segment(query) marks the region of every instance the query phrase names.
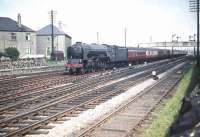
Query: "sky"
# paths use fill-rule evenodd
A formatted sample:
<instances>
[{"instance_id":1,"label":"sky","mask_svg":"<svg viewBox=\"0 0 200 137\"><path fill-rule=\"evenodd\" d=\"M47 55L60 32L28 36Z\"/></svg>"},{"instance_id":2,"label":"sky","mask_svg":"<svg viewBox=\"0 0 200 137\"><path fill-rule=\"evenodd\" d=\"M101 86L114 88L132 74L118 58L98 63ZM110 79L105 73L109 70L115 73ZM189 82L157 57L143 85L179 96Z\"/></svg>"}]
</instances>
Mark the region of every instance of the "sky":
<instances>
[{"instance_id":1,"label":"sky","mask_svg":"<svg viewBox=\"0 0 200 137\"><path fill-rule=\"evenodd\" d=\"M20 13L22 17L22 24L27 26L36 31L51 23L50 22L50 17L48 13L52 10L56 11L55 18L55 25L58 26L58 22L62 21L62 30L72 37L72 42L80 41L86 43L97 43L97 31L99 34L99 43L103 44L113 44L123 46L125 42L125 27L127 30L127 41L126 39L127 46L136 46L138 43L170 41L172 40L172 34L175 34L181 37L180 41L187 41L190 35L196 34L196 18L194 13L189 12L189 0L0 0L0 17L9 17L17 21L17 14Z\"/></svg>"}]
</instances>

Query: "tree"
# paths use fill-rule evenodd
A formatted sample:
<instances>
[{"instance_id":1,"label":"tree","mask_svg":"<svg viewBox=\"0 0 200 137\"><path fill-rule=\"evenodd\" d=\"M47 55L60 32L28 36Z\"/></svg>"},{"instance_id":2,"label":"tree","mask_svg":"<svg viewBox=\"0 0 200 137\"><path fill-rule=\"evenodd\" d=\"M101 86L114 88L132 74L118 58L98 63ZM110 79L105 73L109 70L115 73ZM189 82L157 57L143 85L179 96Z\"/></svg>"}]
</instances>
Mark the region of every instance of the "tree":
<instances>
[{"instance_id":1,"label":"tree","mask_svg":"<svg viewBox=\"0 0 200 137\"><path fill-rule=\"evenodd\" d=\"M7 48L3 51L5 51L5 55L11 59L13 60L17 60L18 59L20 54L17 48L11 47Z\"/></svg>"}]
</instances>

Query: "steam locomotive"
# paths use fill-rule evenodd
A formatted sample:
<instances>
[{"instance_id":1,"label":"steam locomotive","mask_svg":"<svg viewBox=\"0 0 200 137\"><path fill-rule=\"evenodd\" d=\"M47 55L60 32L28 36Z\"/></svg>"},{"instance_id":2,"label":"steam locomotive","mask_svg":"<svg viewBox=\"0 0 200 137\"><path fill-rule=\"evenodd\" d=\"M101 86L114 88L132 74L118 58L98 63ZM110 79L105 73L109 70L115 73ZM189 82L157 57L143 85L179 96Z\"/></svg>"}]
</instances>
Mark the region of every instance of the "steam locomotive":
<instances>
[{"instance_id":1,"label":"steam locomotive","mask_svg":"<svg viewBox=\"0 0 200 137\"><path fill-rule=\"evenodd\" d=\"M172 55L169 50L158 49L148 48L120 47L115 45L111 45L103 44L102 45L96 44L87 44L79 42L77 42L77 43L67 48L67 62L65 65L66 71L71 74L74 73L80 73L93 72L97 70L99 70L111 68L115 67L126 66L129 64L134 64L146 61L150 61L155 60L167 58L174 56L180 56L184 54L182 53L177 52L176 55Z\"/></svg>"}]
</instances>

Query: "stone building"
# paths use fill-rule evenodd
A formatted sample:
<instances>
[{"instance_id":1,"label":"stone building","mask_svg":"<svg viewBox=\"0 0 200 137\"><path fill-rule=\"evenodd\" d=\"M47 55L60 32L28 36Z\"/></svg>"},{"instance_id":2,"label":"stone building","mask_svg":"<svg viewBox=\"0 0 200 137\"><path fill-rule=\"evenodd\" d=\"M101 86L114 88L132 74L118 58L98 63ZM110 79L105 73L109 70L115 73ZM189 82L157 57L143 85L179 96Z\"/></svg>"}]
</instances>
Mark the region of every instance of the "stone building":
<instances>
[{"instance_id":1,"label":"stone building","mask_svg":"<svg viewBox=\"0 0 200 137\"><path fill-rule=\"evenodd\" d=\"M0 51L2 51L3 52L5 48L11 47L15 47L19 50L20 54L20 58L24 58L23 57L28 55L32 55L36 54L36 32L28 27L21 24L21 17L19 13L16 21L7 17L0 17Z\"/></svg>"},{"instance_id":2,"label":"stone building","mask_svg":"<svg viewBox=\"0 0 200 137\"><path fill-rule=\"evenodd\" d=\"M41 54L45 55L46 58L50 58L52 47L51 48L52 44L51 35L52 34L51 25L48 25L43 28L37 31L37 54ZM53 27L54 35L54 51L62 51L64 53L64 57L68 56L67 55L67 47L71 46L71 37L64 32L60 30L60 29L55 26Z\"/></svg>"}]
</instances>

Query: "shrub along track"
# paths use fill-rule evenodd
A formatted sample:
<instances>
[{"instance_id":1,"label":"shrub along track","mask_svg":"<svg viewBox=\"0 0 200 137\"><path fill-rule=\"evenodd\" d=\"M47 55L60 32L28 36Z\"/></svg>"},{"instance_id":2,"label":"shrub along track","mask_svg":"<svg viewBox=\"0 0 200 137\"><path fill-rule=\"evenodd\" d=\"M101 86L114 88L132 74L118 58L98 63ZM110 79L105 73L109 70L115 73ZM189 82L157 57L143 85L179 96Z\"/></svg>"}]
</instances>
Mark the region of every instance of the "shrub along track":
<instances>
[{"instance_id":1,"label":"shrub along track","mask_svg":"<svg viewBox=\"0 0 200 137\"><path fill-rule=\"evenodd\" d=\"M100 103L105 101L125 91L129 87L134 84L145 79L145 78L150 76L152 70L155 70L155 66L159 65L158 72L162 72L180 62L181 60L173 62L169 61L167 66L165 61L160 63L142 67L143 68L130 69L126 68L116 72L108 74L98 76L94 77L89 77L83 80L78 80L78 82L61 87L55 90L49 91L42 95L27 96L26 99L21 102L4 107L0 112L1 116L0 125L0 135L5 136L11 136L24 134L29 132L30 134L34 130L40 128L48 128L47 124L53 121L58 120L56 121L63 120L63 116L68 116L80 113L88 108L93 107ZM145 71L139 75L125 79L103 87L95 88L100 84L104 84L112 80L117 79L121 77L128 76L141 70ZM89 90L93 87L93 90Z\"/></svg>"}]
</instances>

